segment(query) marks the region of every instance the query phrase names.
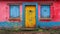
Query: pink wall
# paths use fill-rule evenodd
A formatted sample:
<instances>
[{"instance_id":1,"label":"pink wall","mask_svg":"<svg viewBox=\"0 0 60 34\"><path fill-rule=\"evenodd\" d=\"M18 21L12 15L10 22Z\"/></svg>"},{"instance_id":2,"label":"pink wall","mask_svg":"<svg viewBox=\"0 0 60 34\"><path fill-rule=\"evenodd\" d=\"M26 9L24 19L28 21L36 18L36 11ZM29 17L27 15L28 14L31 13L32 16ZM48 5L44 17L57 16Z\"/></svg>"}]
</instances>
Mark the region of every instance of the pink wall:
<instances>
[{"instance_id":1,"label":"pink wall","mask_svg":"<svg viewBox=\"0 0 60 34\"><path fill-rule=\"evenodd\" d=\"M9 5L6 4L11 3L17 3L15 2L0 2L0 21L8 21L9 17ZM52 21L60 21L60 4L58 2L54 2L52 6L51 4L51 15ZM20 17L22 21L22 3L20 6ZM40 20L40 5L38 5L38 17ZM18 3L19 3L19 2L18 1Z\"/></svg>"},{"instance_id":2,"label":"pink wall","mask_svg":"<svg viewBox=\"0 0 60 34\"><path fill-rule=\"evenodd\" d=\"M40 20L40 5L38 5L38 17L39 19L37 20Z\"/></svg>"},{"instance_id":3,"label":"pink wall","mask_svg":"<svg viewBox=\"0 0 60 34\"><path fill-rule=\"evenodd\" d=\"M0 2L0 21L6 21L8 18L8 12L9 14L8 9L8 4L7 6L5 2Z\"/></svg>"},{"instance_id":4,"label":"pink wall","mask_svg":"<svg viewBox=\"0 0 60 34\"><path fill-rule=\"evenodd\" d=\"M53 6L54 8L54 21L60 21L60 2L55 2Z\"/></svg>"},{"instance_id":5,"label":"pink wall","mask_svg":"<svg viewBox=\"0 0 60 34\"><path fill-rule=\"evenodd\" d=\"M22 21L22 5L20 5L20 17Z\"/></svg>"},{"instance_id":6,"label":"pink wall","mask_svg":"<svg viewBox=\"0 0 60 34\"><path fill-rule=\"evenodd\" d=\"M9 19L9 7L8 3L17 3L15 2L0 2L0 20L1 22L6 21L10 20ZM22 20L22 5L20 5L20 17Z\"/></svg>"},{"instance_id":7,"label":"pink wall","mask_svg":"<svg viewBox=\"0 0 60 34\"><path fill-rule=\"evenodd\" d=\"M50 13L51 21L60 21L60 6L59 2L52 2L54 3L50 6L50 10L51 12ZM38 17L40 20L40 5L38 5Z\"/></svg>"}]
</instances>

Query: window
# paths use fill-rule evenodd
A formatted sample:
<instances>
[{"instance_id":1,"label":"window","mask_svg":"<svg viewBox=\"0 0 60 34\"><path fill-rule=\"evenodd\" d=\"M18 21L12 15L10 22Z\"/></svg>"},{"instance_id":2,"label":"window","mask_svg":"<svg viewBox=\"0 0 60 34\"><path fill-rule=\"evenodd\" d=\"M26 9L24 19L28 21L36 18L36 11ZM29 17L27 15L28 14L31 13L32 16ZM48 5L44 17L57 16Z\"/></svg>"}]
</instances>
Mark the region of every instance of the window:
<instances>
[{"instance_id":1,"label":"window","mask_svg":"<svg viewBox=\"0 0 60 34\"><path fill-rule=\"evenodd\" d=\"M8 20L13 21L20 21L20 9L19 5L9 5L10 9L10 19Z\"/></svg>"},{"instance_id":2,"label":"window","mask_svg":"<svg viewBox=\"0 0 60 34\"><path fill-rule=\"evenodd\" d=\"M40 10L40 20L50 20L50 5L41 5Z\"/></svg>"}]
</instances>

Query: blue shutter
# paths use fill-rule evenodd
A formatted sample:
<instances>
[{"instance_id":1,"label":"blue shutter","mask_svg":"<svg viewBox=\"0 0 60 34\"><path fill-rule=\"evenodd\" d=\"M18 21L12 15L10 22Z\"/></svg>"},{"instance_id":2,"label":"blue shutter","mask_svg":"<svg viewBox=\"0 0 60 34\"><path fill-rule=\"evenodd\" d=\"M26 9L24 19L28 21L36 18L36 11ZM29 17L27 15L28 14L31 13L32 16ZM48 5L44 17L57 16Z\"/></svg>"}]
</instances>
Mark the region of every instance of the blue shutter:
<instances>
[{"instance_id":1,"label":"blue shutter","mask_svg":"<svg viewBox=\"0 0 60 34\"><path fill-rule=\"evenodd\" d=\"M20 14L19 5L10 5L10 17L12 18L16 18L20 16Z\"/></svg>"},{"instance_id":2,"label":"blue shutter","mask_svg":"<svg viewBox=\"0 0 60 34\"><path fill-rule=\"evenodd\" d=\"M49 18L50 16L50 6L48 5L41 5L41 13L40 11L41 18Z\"/></svg>"}]
</instances>

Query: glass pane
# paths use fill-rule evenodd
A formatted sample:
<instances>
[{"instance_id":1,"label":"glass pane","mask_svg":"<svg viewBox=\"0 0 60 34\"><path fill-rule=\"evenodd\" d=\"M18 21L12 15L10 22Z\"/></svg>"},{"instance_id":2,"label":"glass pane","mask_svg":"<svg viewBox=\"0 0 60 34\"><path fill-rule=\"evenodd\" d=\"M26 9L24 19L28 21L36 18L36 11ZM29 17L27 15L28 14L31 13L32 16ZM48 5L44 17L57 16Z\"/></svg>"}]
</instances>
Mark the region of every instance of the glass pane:
<instances>
[{"instance_id":1,"label":"glass pane","mask_svg":"<svg viewBox=\"0 0 60 34\"><path fill-rule=\"evenodd\" d=\"M16 18L20 16L20 14L19 5L10 5L10 17L12 18Z\"/></svg>"},{"instance_id":2,"label":"glass pane","mask_svg":"<svg viewBox=\"0 0 60 34\"><path fill-rule=\"evenodd\" d=\"M41 18L50 18L50 6L48 5L41 5L41 10L40 14Z\"/></svg>"}]
</instances>

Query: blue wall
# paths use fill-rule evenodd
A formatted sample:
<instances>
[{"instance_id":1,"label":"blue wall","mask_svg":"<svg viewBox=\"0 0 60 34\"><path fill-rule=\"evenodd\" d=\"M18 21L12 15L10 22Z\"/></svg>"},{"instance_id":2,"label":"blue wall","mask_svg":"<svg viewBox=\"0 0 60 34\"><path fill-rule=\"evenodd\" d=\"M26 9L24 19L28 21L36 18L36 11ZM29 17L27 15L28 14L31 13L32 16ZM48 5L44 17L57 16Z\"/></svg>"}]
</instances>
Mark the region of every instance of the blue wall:
<instances>
[{"instance_id":1,"label":"blue wall","mask_svg":"<svg viewBox=\"0 0 60 34\"><path fill-rule=\"evenodd\" d=\"M38 22L36 26L41 28L45 27L49 27L50 28L56 26L60 26L60 22L39 22L39 24ZM15 27L13 26L18 26L23 27L22 24L23 23L13 22L15 23L11 22L0 22L0 27L11 28Z\"/></svg>"},{"instance_id":2,"label":"blue wall","mask_svg":"<svg viewBox=\"0 0 60 34\"><path fill-rule=\"evenodd\" d=\"M38 25L37 28L38 26L42 28L45 27L49 27L50 28L56 26L60 26L60 22L40 22L36 24Z\"/></svg>"},{"instance_id":3,"label":"blue wall","mask_svg":"<svg viewBox=\"0 0 60 34\"><path fill-rule=\"evenodd\" d=\"M0 22L0 28L13 28L14 26L18 26L22 27L22 23L14 22Z\"/></svg>"}]
</instances>

